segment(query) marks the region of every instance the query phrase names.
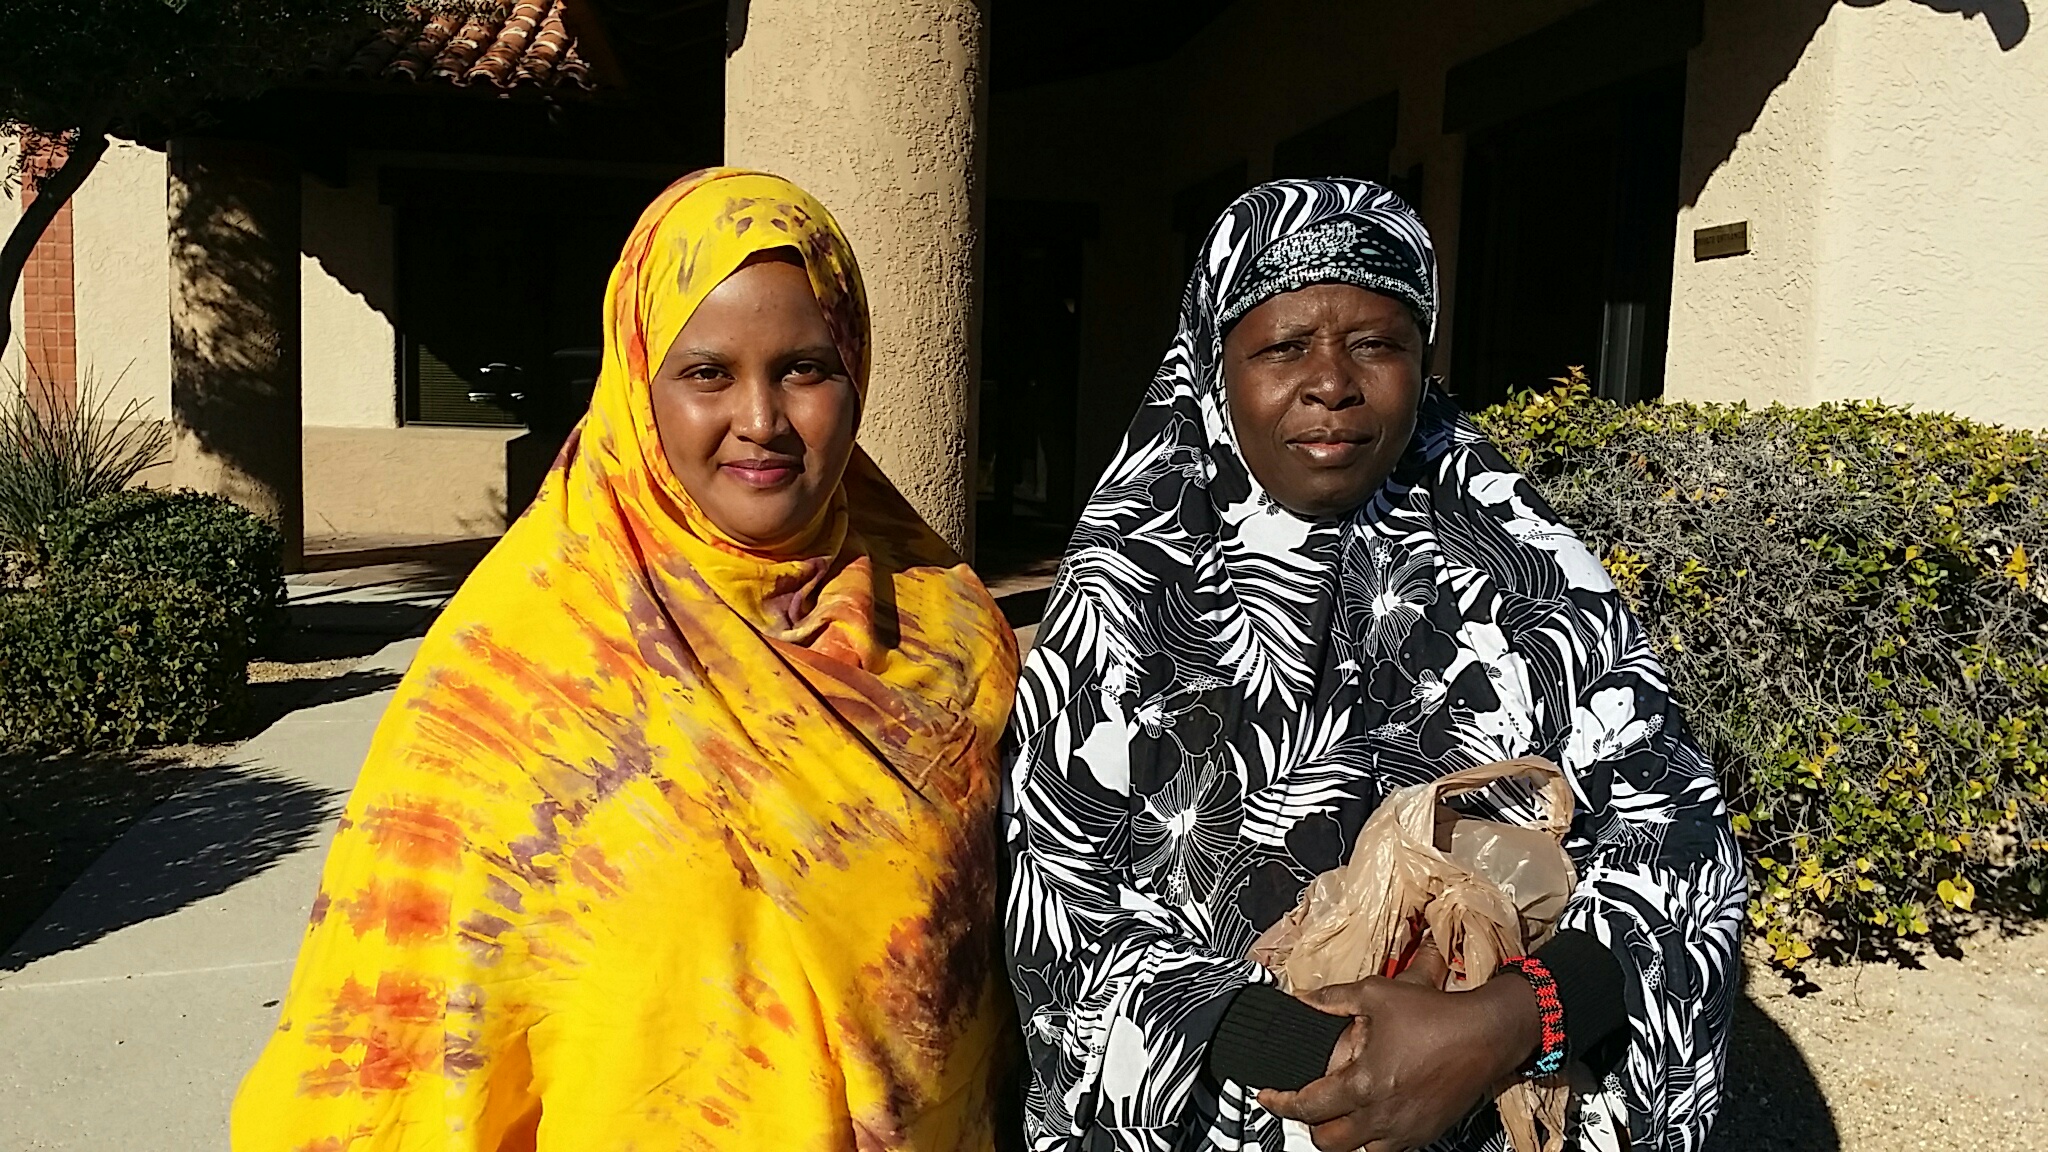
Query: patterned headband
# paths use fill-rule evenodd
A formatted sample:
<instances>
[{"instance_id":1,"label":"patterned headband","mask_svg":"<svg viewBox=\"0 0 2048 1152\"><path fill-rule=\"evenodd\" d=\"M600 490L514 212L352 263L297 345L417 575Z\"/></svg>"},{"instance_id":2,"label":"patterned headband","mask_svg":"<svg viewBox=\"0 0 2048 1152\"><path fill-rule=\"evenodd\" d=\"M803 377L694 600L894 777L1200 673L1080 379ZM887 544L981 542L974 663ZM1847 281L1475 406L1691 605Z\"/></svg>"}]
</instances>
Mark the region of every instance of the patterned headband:
<instances>
[{"instance_id":1,"label":"patterned headband","mask_svg":"<svg viewBox=\"0 0 2048 1152\"><path fill-rule=\"evenodd\" d=\"M1228 295L1218 317L1217 331L1224 331L1252 309L1278 295L1318 283L1345 283L1400 300L1413 311L1426 335L1433 327L1433 302L1428 273L1411 249L1373 220L1339 216L1280 238L1260 252Z\"/></svg>"}]
</instances>

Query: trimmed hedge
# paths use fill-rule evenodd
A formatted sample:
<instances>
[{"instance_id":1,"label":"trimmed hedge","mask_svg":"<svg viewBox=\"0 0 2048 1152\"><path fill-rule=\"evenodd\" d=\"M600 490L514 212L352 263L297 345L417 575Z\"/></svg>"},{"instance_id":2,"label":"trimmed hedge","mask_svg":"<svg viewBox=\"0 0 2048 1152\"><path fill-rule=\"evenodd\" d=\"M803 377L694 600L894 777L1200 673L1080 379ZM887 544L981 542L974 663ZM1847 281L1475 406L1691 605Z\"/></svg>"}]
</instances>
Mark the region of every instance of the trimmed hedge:
<instances>
[{"instance_id":1,"label":"trimmed hedge","mask_svg":"<svg viewBox=\"0 0 2048 1152\"><path fill-rule=\"evenodd\" d=\"M78 578L166 578L191 582L222 600L244 624L246 646L253 651L262 649L281 627L286 594L282 571L283 537L274 526L224 497L190 491L166 492L145 489L126 491L103 497L55 517L41 532L50 566L57 573Z\"/></svg>"},{"instance_id":2,"label":"trimmed hedge","mask_svg":"<svg viewBox=\"0 0 2048 1152\"><path fill-rule=\"evenodd\" d=\"M0 747L33 751L130 748L142 745L191 741L223 731L240 720L247 696L247 633L245 620L222 598L190 582L164 578L81 578L56 577L30 589L0 596Z\"/></svg>"},{"instance_id":3,"label":"trimmed hedge","mask_svg":"<svg viewBox=\"0 0 2048 1152\"><path fill-rule=\"evenodd\" d=\"M247 663L250 653L273 636L283 619L282 537L274 527L224 498L197 493L136 490L105 496L53 516L34 532L41 559L23 586L0 596L0 749L37 751L125 749L143 745L192 741L225 733L242 720L247 704Z\"/></svg>"},{"instance_id":4,"label":"trimmed hedge","mask_svg":"<svg viewBox=\"0 0 2048 1152\"><path fill-rule=\"evenodd\" d=\"M1798 409L1674 403L1623 407L1593 399L1577 371L1550 392L1530 393L1479 415L1480 424L1586 538L1644 622L1693 727L1718 764L1752 868L1751 922L1785 966L1795 966L1819 947L1852 950L2048 912L2048 581L2036 559L2048 555L2048 442L2032 434L1867 402Z\"/></svg>"}]
</instances>

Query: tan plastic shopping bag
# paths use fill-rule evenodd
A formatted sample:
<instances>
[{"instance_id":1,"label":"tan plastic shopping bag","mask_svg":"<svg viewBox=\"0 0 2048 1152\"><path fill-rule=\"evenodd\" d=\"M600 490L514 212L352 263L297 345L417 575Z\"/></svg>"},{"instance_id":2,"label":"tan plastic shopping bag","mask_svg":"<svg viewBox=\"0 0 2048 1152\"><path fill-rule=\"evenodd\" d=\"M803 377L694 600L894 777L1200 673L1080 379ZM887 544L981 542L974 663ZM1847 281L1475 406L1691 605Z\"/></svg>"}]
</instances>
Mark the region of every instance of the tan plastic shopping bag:
<instances>
[{"instance_id":1,"label":"tan plastic shopping bag","mask_svg":"<svg viewBox=\"0 0 2048 1152\"><path fill-rule=\"evenodd\" d=\"M1504 958L1525 954L1549 938L1577 879L1562 842L1573 815L1572 791L1558 766L1543 758L1529 757L1466 769L1392 794L1368 819L1346 864L1311 881L1295 909L1256 940L1250 956L1276 974L1283 990L1300 991L1400 973L1426 940L1433 942L1450 967L1446 990L1464 990L1484 984ZM1562 1075L1533 1082L1518 1079L1502 1087L1496 1099L1504 1124L1517 1152L1560 1152L1570 1091ZM1513 779L1534 794L1543 817L1535 829L1463 817L1443 801Z\"/></svg>"}]
</instances>

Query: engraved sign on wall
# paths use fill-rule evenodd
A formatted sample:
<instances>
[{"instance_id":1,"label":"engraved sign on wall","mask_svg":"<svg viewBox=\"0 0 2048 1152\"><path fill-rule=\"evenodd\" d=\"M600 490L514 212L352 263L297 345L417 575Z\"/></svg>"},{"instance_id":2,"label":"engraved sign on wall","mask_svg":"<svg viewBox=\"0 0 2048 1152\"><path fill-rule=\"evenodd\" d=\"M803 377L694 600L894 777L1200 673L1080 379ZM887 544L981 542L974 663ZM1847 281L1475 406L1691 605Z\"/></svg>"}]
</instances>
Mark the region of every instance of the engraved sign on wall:
<instances>
[{"instance_id":1,"label":"engraved sign on wall","mask_svg":"<svg viewBox=\"0 0 2048 1152\"><path fill-rule=\"evenodd\" d=\"M1694 254L1696 262L1746 254L1750 252L1749 227L1747 220L1728 224L1698 229L1694 231Z\"/></svg>"}]
</instances>

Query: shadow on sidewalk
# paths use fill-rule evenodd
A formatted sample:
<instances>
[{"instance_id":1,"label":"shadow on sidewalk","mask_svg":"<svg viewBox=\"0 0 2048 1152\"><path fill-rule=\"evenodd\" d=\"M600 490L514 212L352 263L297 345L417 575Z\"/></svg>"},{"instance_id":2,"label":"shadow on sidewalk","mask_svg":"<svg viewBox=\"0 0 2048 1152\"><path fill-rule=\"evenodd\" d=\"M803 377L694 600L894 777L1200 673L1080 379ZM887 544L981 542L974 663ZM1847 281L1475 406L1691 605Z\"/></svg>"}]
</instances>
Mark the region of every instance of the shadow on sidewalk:
<instances>
[{"instance_id":1,"label":"shadow on sidewalk","mask_svg":"<svg viewBox=\"0 0 2048 1152\"><path fill-rule=\"evenodd\" d=\"M1839 1152L1841 1141L1829 1103L1796 1043L1744 993L1738 1000L1719 1119L1704 1148L1708 1152Z\"/></svg>"},{"instance_id":2,"label":"shadow on sidewalk","mask_svg":"<svg viewBox=\"0 0 2048 1152\"><path fill-rule=\"evenodd\" d=\"M252 736L293 712L314 706L352 699L387 690L397 685L403 677L396 672L356 670L323 679L251 682L248 716L241 729L243 734Z\"/></svg>"},{"instance_id":3,"label":"shadow on sidewalk","mask_svg":"<svg viewBox=\"0 0 2048 1152\"><path fill-rule=\"evenodd\" d=\"M67 891L0 961L0 971L17 971L30 962L85 945L116 931L167 914L220 893L265 870L313 840L324 821L336 813L346 796L261 772L232 768L198 769L183 779L181 788L121 839L82 878L87 888Z\"/></svg>"},{"instance_id":4,"label":"shadow on sidewalk","mask_svg":"<svg viewBox=\"0 0 2048 1152\"><path fill-rule=\"evenodd\" d=\"M499 537L491 536L452 540L357 543L344 540L310 541L304 567L307 572L328 572L405 564L413 571L437 574L447 581L450 588L456 586L496 544Z\"/></svg>"},{"instance_id":5,"label":"shadow on sidewalk","mask_svg":"<svg viewBox=\"0 0 2048 1152\"><path fill-rule=\"evenodd\" d=\"M150 752L51 756L0 755L0 954L41 916L70 883L138 819L177 790L189 771L174 752Z\"/></svg>"}]
</instances>

